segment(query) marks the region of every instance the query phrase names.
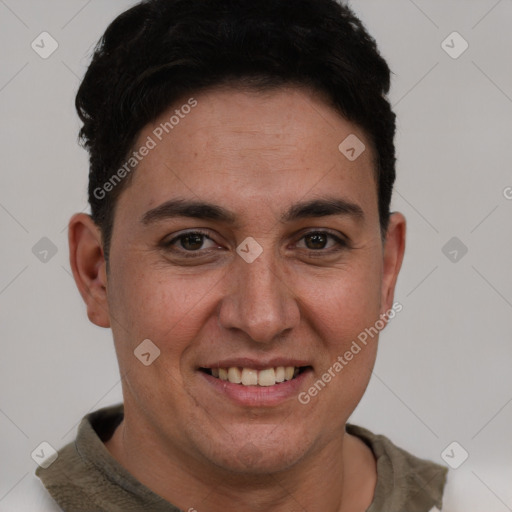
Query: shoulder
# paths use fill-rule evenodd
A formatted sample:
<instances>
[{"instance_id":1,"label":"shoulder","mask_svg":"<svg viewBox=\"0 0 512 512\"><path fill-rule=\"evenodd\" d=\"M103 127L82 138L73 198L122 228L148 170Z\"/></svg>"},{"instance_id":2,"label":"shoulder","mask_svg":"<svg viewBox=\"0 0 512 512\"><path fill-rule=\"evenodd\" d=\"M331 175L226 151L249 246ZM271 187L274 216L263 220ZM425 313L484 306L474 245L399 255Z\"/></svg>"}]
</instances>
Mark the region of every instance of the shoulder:
<instances>
[{"instance_id":1,"label":"shoulder","mask_svg":"<svg viewBox=\"0 0 512 512\"><path fill-rule=\"evenodd\" d=\"M346 429L347 433L360 437L371 449L375 457L377 466L377 484L375 488L374 500L367 512L380 512L384 510L414 510L418 512L428 512L442 509L443 497L447 481L448 468L429 460L419 458L397 446L387 437L373 433L363 427L347 424Z\"/></svg>"},{"instance_id":2,"label":"shoulder","mask_svg":"<svg viewBox=\"0 0 512 512\"><path fill-rule=\"evenodd\" d=\"M75 441L66 445L58 451L58 457L50 466L37 468L35 474L52 497L57 497L56 501L63 507L73 506L79 503L87 502L88 497L85 490L94 484L94 473L91 479L91 474L78 451Z\"/></svg>"},{"instance_id":3,"label":"shoulder","mask_svg":"<svg viewBox=\"0 0 512 512\"><path fill-rule=\"evenodd\" d=\"M471 472L463 469L449 470L447 466L443 466L428 460L419 458L397 446L388 438L382 435L375 434L368 430L358 426L347 424L347 432L360 438L371 448L377 461L378 479L374 500L367 512L380 512L386 510L411 510L425 512L464 512L468 510L490 510L490 505L474 487L474 477Z\"/></svg>"},{"instance_id":4,"label":"shoulder","mask_svg":"<svg viewBox=\"0 0 512 512\"><path fill-rule=\"evenodd\" d=\"M77 512L112 512L116 511L129 512L156 511L174 512L178 510L137 480L111 456L104 444L104 440L109 438L114 428L122 418L122 404L101 409L85 416L80 423L75 441L68 444L59 450L56 459L45 467L40 467L35 471L47 491L63 510Z\"/></svg>"},{"instance_id":5,"label":"shoulder","mask_svg":"<svg viewBox=\"0 0 512 512\"><path fill-rule=\"evenodd\" d=\"M0 512L62 512L62 510L52 498L39 478L33 473L28 473L22 480L0 503Z\"/></svg>"}]
</instances>

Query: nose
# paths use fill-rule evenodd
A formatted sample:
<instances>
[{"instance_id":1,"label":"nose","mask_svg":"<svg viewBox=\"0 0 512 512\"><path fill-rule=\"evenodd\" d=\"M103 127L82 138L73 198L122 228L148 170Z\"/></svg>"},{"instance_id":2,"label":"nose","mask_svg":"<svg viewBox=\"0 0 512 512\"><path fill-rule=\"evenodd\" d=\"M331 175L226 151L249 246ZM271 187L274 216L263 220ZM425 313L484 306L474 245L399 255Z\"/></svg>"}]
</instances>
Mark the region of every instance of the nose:
<instances>
[{"instance_id":1,"label":"nose","mask_svg":"<svg viewBox=\"0 0 512 512\"><path fill-rule=\"evenodd\" d=\"M290 284L284 273L265 251L261 256L249 264L241 258L234 262L233 271L229 273L229 280L226 284L227 293L222 299L219 312L219 322L222 328L226 329L243 331L252 341L262 344L268 344L274 341L298 325L300 320L300 312Z\"/></svg>"}]
</instances>

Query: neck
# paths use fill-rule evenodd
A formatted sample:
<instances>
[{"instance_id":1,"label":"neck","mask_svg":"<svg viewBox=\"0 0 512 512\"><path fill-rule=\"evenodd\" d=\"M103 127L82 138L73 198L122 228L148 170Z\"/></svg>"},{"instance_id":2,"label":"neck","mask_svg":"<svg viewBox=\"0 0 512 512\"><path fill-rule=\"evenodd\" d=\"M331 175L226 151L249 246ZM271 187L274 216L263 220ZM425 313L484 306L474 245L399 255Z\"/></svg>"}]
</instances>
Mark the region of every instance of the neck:
<instances>
[{"instance_id":1,"label":"neck","mask_svg":"<svg viewBox=\"0 0 512 512\"><path fill-rule=\"evenodd\" d=\"M343 432L287 470L278 473L242 475L224 470L213 464L205 463L185 452L178 446L171 446L163 441L159 442L158 437L130 421L126 415L110 440L105 443L112 456L141 483L169 502L183 510L202 512L221 512L241 510L249 512L291 512L309 510L323 510L327 512L365 512L372 502L376 483L376 463L372 452L360 439Z\"/></svg>"}]
</instances>

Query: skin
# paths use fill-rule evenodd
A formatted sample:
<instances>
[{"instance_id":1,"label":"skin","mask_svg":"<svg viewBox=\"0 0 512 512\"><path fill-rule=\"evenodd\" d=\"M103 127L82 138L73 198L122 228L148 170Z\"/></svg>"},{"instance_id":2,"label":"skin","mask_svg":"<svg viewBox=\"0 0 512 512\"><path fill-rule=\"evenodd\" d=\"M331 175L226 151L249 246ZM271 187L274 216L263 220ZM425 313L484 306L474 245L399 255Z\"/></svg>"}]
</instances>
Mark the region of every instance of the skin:
<instances>
[{"instance_id":1,"label":"skin","mask_svg":"<svg viewBox=\"0 0 512 512\"><path fill-rule=\"evenodd\" d=\"M143 484L178 507L205 512L244 510L253 512L319 510L334 512L365 511L372 502L376 480L376 463L371 451L360 439L345 433L345 424L367 388L377 351L376 337L306 405L300 404L296 395L273 407L241 406L209 386L197 368L199 364L237 356L258 359L286 356L308 361L312 368L300 386L304 392L346 351L361 332L392 307L395 286L405 247L405 219L401 213L392 214L384 244L379 225L377 193L371 144L362 130L342 117L315 93L300 88L281 88L267 93L217 89L195 95L198 105L142 160L116 206L108 273L99 230L86 214L76 214L69 223L71 266L92 323L112 329L123 383L125 418L106 445L111 454ZM168 217L146 225L140 220L146 212L173 198L208 201L227 208L237 217L233 226L213 220ZM363 220L345 214L280 222L281 215L297 201L337 197L356 204L364 211ZM195 244L201 257L185 259L181 254L194 252L182 240L164 249L160 243L199 227L210 236ZM146 338L157 344L162 354L149 366L144 366L132 352ZM352 163L337 148L350 133L365 143L367 149ZM248 237L254 237L264 251L253 263L246 263L235 250ZM328 237L318 246L304 235L324 230L349 240L347 248ZM141 131L136 147L140 146L160 123L168 119L183 100Z\"/></svg>"}]
</instances>

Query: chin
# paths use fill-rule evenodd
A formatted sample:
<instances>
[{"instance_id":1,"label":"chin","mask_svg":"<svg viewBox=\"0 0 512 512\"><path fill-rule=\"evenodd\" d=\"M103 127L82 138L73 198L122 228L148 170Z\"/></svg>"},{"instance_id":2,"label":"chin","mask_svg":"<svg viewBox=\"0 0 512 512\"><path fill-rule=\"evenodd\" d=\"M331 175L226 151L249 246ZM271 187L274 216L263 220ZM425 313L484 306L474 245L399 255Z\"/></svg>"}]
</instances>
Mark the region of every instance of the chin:
<instances>
[{"instance_id":1,"label":"chin","mask_svg":"<svg viewBox=\"0 0 512 512\"><path fill-rule=\"evenodd\" d=\"M227 471L240 474L263 475L285 471L299 462L306 454L312 443L297 431L292 434L288 432L278 432L276 425L268 426L267 424L265 433L255 433L253 427L248 427L252 431L230 435L225 433L222 439L213 447L211 438L206 456L211 462Z\"/></svg>"}]
</instances>

